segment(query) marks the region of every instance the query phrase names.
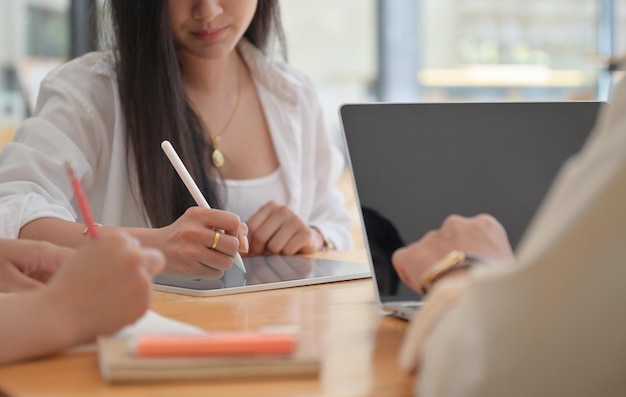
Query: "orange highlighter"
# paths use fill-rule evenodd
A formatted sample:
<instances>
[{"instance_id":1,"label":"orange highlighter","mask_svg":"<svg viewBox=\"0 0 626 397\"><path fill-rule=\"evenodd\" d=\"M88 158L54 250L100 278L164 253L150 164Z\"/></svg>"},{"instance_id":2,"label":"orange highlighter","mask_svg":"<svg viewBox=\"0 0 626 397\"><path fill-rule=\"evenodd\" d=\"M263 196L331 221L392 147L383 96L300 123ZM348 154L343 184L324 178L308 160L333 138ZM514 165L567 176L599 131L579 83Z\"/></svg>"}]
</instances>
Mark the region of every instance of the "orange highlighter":
<instances>
[{"instance_id":1,"label":"orange highlighter","mask_svg":"<svg viewBox=\"0 0 626 397\"><path fill-rule=\"evenodd\" d=\"M203 335L157 335L143 336L131 341L130 346L137 356L149 357L162 356L242 356L265 355L288 355L295 351L297 344L297 336L293 333L234 332L220 332Z\"/></svg>"}]
</instances>

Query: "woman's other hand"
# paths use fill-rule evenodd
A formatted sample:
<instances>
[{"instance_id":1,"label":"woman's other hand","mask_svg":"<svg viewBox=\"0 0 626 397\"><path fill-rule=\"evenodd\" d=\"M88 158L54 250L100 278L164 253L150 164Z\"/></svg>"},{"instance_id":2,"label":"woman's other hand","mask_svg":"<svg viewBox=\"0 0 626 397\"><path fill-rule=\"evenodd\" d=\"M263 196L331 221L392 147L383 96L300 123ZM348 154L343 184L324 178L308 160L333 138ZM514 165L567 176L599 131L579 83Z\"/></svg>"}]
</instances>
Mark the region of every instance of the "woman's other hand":
<instances>
[{"instance_id":1,"label":"woman's other hand","mask_svg":"<svg viewBox=\"0 0 626 397\"><path fill-rule=\"evenodd\" d=\"M301 218L292 210L286 206L279 205L271 201L262 207L248 220L250 248L249 255L278 254L289 255L313 253L322 248L323 240L319 232L305 224Z\"/></svg>"}]
</instances>

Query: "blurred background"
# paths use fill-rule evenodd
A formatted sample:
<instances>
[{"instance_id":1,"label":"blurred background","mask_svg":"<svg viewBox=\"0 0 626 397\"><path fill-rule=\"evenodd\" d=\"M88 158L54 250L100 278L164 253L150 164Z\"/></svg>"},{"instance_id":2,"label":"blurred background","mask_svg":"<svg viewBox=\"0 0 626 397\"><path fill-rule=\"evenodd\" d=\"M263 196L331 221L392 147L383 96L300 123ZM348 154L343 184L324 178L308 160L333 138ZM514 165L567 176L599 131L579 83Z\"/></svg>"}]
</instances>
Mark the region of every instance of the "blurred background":
<instances>
[{"instance_id":1,"label":"blurred background","mask_svg":"<svg viewBox=\"0 0 626 397\"><path fill-rule=\"evenodd\" d=\"M626 0L280 0L288 44L288 61L314 79L325 108L328 126L334 137L339 138L338 105L348 102L393 101L491 101L608 99L612 81L621 77L619 63L622 53L626 51ZM17 125L28 116L35 104L40 81L53 68L65 61L97 48L98 31L107 28L94 17L93 8L99 6L100 0L3 0L0 15L0 142L10 139Z\"/></svg>"}]
</instances>

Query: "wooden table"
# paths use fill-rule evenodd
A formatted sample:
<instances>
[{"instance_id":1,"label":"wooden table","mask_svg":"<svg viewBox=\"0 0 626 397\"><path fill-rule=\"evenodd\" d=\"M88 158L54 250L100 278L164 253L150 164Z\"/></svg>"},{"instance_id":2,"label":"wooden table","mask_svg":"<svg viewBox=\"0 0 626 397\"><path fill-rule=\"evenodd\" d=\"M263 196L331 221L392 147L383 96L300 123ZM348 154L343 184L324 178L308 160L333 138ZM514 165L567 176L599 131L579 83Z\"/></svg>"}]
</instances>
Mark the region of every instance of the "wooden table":
<instances>
[{"instance_id":1,"label":"wooden table","mask_svg":"<svg viewBox=\"0 0 626 397\"><path fill-rule=\"evenodd\" d=\"M154 291L152 309L157 313L211 330L252 330L262 326L283 325L297 325L301 334L300 343L311 345L318 349L322 358L320 378L219 381L205 381L119 385L109 385L103 382L98 371L97 358L95 351L60 355L53 357L0 368L0 389L12 397L39 396L87 397L104 396L223 396L410 396L411 379L400 371L397 364L397 355L406 327L405 321L384 315L377 306L371 279L365 279L310 286L223 296L198 298ZM363 258L363 252L333 255L351 260Z\"/></svg>"}]
</instances>

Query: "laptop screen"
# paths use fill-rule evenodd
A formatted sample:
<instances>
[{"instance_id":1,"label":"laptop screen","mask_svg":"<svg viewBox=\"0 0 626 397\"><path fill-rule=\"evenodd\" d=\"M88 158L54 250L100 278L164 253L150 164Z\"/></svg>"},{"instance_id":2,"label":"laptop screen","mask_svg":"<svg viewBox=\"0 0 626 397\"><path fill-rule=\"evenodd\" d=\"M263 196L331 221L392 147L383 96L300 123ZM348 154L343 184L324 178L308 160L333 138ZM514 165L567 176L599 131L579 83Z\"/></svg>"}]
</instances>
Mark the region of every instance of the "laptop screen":
<instances>
[{"instance_id":1,"label":"laptop screen","mask_svg":"<svg viewBox=\"0 0 626 397\"><path fill-rule=\"evenodd\" d=\"M340 114L372 264L381 301L419 300L418 295L401 283L391 263L391 256L397 248L417 240L430 230L439 227L449 213L470 216L483 213L493 214L506 228L512 247L516 246L562 164L580 149L595 124L600 102L530 102L520 103L501 102L493 103L348 104L341 107Z\"/></svg>"}]
</instances>

